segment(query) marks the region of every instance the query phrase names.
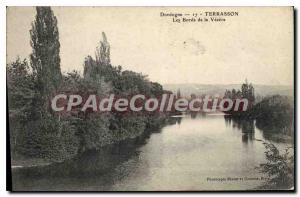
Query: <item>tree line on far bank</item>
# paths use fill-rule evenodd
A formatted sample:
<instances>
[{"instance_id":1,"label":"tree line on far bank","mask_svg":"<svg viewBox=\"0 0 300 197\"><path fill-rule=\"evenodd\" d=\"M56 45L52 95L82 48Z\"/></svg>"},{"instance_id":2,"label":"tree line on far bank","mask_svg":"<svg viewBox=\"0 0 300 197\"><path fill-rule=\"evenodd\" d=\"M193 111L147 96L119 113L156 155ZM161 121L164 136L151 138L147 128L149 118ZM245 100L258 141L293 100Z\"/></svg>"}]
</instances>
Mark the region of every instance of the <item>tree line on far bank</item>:
<instances>
[{"instance_id":1,"label":"tree line on far bank","mask_svg":"<svg viewBox=\"0 0 300 197\"><path fill-rule=\"evenodd\" d=\"M241 90L226 90L224 96L225 98L229 98L234 100L238 98L247 98L249 103L248 110L244 112L236 112L230 111L229 113L235 117L242 118L255 119L257 127L263 129L268 128L272 128L273 132L284 130L293 130L294 120L294 99L288 96L278 95L272 95L261 98L259 102L256 102L256 100L253 85L247 81L241 85Z\"/></svg>"}]
</instances>

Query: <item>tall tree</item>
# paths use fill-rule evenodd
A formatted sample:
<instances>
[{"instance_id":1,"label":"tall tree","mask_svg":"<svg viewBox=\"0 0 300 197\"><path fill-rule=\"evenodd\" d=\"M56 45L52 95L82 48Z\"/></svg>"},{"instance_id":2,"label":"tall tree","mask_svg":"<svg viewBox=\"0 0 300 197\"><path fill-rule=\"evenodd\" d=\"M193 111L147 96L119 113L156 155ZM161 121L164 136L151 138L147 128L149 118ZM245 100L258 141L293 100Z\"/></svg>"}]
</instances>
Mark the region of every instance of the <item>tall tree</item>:
<instances>
[{"instance_id":1,"label":"tall tree","mask_svg":"<svg viewBox=\"0 0 300 197\"><path fill-rule=\"evenodd\" d=\"M60 66L60 58L59 54L60 50L59 35L57 24L57 20L52 11L50 7L36 7L37 15L36 13L35 20L32 24L32 29L30 30L31 40L30 44L31 44L33 50L30 57L33 73L36 81L37 89L40 91L41 95L45 96L57 89L61 81L62 77Z\"/></svg>"},{"instance_id":2,"label":"tall tree","mask_svg":"<svg viewBox=\"0 0 300 197\"><path fill-rule=\"evenodd\" d=\"M96 62L101 65L109 65L110 63L110 45L108 41L107 40L106 36L104 32L102 32L102 41L100 41L99 45L96 49Z\"/></svg>"}]
</instances>

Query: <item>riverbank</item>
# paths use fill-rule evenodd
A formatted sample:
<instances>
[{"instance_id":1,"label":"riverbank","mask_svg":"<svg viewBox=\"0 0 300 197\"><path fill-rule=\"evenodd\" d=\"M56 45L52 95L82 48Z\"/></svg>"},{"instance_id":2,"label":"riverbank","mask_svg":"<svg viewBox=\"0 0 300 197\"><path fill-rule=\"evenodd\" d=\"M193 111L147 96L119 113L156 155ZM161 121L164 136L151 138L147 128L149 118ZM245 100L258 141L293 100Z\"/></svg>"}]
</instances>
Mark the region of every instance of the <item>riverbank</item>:
<instances>
[{"instance_id":1,"label":"riverbank","mask_svg":"<svg viewBox=\"0 0 300 197\"><path fill-rule=\"evenodd\" d=\"M11 162L11 167L12 169L19 168L33 167L42 166L51 165L49 164L54 163L41 158L21 158L13 159L12 157Z\"/></svg>"},{"instance_id":2,"label":"riverbank","mask_svg":"<svg viewBox=\"0 0 300 197\"><path fill-rule=\"evenodd\" d=\"M143 130L139 132L122 132L127 135L122 136L118 136L120 137L113 143L103 143L102 149L108 146L111 146L122 143L127 141L134 140L141 137L142 136L147 135L152 132L154 132L164 126L167 125L175 124L176 122L176 118L172 118L169 116L155 116L157 117L148 118L147 124L145 128L143 128ZM83 152L78 152L77 154L76 154L72 157L67 157L63 159L59 160L55 159L52 160L43 158L29 158L19 154L12 156L11 161L11 167L12 169L33 167L46 166L51 164L64 162L65 160L74 158L78 156L79 154L83 154ZM88 151L92 151L94 149L86 149L84 152Z\"/></svg>"},{"instance_id":3,"label":"riverbank","mask_svg":"<svg viewBox=\"0 0 300 197\"><path fill-rule=\"evenodd\" d=\"M160 129L149 130L140 137L123 141L92 151L87 151L65 162L44 167L24 168L13 170L12 175L14 182L14 190L23 191L117 191L187 190L191 189L200 190L204 188L208 190L250 190L261 186L264 182L255 180L216 182L208 182L206 178L223 177L249 177L254 178L263 176L253 168L265 162L264 147L262 143L251 138L252 132L246 132L247 127L237 127L233 120L228 125L223 116L203 116L199 115L195 117L188 115L180 118L172 117L176 124L169 124ZM272 140L258 129L254 129L255 137L264 140ZM282 142L281 145L285 146L290 144ZM241 124L247 125L246 121ZM226 157L223 156L226 151Z\"/></svg>"}]
</instances>

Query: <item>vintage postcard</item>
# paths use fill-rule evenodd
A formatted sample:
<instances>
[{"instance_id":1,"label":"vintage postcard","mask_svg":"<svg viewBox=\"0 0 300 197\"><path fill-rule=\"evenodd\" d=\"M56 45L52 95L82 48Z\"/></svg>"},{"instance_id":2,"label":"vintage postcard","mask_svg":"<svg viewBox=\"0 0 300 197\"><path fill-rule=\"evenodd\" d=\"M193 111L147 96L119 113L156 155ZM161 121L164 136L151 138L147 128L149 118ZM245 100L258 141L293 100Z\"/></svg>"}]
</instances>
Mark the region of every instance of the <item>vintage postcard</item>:
<instances>
[{"instance_id":1,"label":"vintage postcard","mask_svg":"<svg viewBox=\"0 0 300 197\"><path fill-rule=\"evenodd\" d=\"M10 143L8 174L12 184L8 183L11 191L253 191L294 190L295 177L294 100L294 7L7 7L7 95L9 120L7 138Z\"/></svg>"}]
</instances>

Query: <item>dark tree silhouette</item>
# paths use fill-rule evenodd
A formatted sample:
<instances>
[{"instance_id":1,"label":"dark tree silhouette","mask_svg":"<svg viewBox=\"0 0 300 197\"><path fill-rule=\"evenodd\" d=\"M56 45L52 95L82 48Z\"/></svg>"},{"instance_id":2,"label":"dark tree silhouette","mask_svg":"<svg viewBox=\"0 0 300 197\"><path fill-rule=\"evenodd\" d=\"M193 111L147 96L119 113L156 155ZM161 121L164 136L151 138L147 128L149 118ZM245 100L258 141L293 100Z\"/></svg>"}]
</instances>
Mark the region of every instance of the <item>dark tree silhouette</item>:
<instances>
[{"instance_id":1,"label":"dark tree silhouette","mask_svg":"<svg viewBox=\"0 0 300 197\"><path fill-rule=\"evenodd\" d=\"M36 7L37 14L36 15L35 20L32 24L32 29L30 30L31 40L31 45L33 50L30 57L33 73L36 81L37 87L40 92L43 96L54 90L58 88L62 78L60 66L60 58L59 54L60 50L59 35L57 24L57 20L52 11L50 7Z\"/></svg>"}]
</instances>

